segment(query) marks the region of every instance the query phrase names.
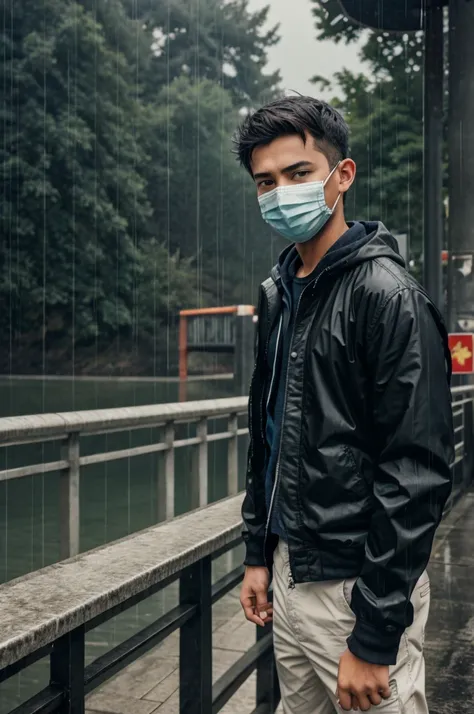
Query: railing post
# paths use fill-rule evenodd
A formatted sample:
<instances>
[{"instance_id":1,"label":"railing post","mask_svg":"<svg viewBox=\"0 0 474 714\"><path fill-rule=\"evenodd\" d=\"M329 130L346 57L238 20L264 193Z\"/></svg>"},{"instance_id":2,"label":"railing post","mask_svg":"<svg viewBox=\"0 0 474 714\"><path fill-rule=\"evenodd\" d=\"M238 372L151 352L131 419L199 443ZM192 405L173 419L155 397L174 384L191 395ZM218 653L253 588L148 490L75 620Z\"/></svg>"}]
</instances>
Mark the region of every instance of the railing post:
<instances>
[{"instance_id":1,"label":"railing post","mask_svg":"<svg viewBox=\"0 0 474 714\"><path fill-rule=\"evenodd\" d=\"M74 432L69 434L61 449L61 459L68 461L68 466L60 474L60 550L61 560L77 555L80 548L80 465L79 461L80 455L79 433Z\"/></svg>"},{"instance_id":2,"label":"railing post","mask_svg":"<svg viewBox=\"0 0 474 714\"><path fill-rule=\"evenodd\" d=\"M174 423L168 423L165 428L165 441L166 447L164 459L165 465L165 475L166 493L165 497L166 507L166 519L174 518L175 512L175 455L174 451L175 431L175 427Z\"/></svg>"},{"instance_id":3,"label":"railing post","mask_svg":"<svg viewBox=\"0 0 474 714\"><path fill-rule=\"evenodd\" d=\"M228 449L228 495L237 495L238 491L238 414L233 414L229 416L228 430L232 435L229 440Z\"/></svg>"},{"instance_id":4,"label":"railing post","mask_svg":"<svg viewBox=\"0 0 474 714\"><path fill-rule=\"evenodd\" d=\"M193 479L197 478L199 491L198 496L198 505L201 507L208 504L208 422L207 418L203 418L198 423L196 429L196 435L199 441L194 451L194 467L192 470L192 475Z\"/></svg>"},{"instance_id":5,"label":"railing post","mask_svg":"<svg viewBox=\"0 0 474 714\"><path fill-rule=\"evenodd\" d=\"M66 701L61 706L60 711L64 714L84 714L85 710L84 672L85 666L85 631L84 626L80 626L60 638L54 645L50 658L50 678L52 686L63 691L66 696Z\"/></svg>"},{"instance_id":6,"label":"railing post","mask_svg":"<svg viewBox=\"0 0 474 714\"><path fill-rule=\"evenodd\" d=\"M180 605L197 604L196 614L180 628L180 654L179 659L180 665L179 710L180 714L209 714L212 710L212 610L211 557L206 557L189 567L182 575L180 579Z\"/></svg>"},{"instance_id":7,"label":"railing post","mask_svg":"<svg viewBox=\"0 0 474 714\"><path fill-rule=\"evenodd\" d=\"M258 660L256 671L256 702L257 708L263 705L267 708L264 710L272 714L276 711L280 700L280 694L278 677L275 662L273 648L270 652ZM272 630L272 624L270 621L264 628L256 626L256 636L257 642ZM272 600L272 594L270 590L268 599Z\"/></svg>"}]
</instances>

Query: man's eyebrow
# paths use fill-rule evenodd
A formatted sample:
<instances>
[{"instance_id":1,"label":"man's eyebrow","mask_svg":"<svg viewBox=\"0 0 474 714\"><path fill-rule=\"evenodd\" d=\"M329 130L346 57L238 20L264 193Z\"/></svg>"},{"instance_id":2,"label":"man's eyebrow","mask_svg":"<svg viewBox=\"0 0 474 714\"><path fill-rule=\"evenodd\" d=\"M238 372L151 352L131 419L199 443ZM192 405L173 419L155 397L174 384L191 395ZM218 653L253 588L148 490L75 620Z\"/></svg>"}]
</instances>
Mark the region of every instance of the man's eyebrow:
<instances>
[{"instance_id":1,"label":"man's eyebrow","mask_svg":"<svg viewBox=\"0 0 474 714\"><path fill-rule=\"evenodd\" d=\"M282 169L282 173L289 173L298 169L310 166L313 164L309 161L304 160L295 163ZM254 180L257 180L266 178L271 177L270 172L260 172L262 173L257 173L253 175Z\"/></svg>"},{"instance_id":2,"label":"man's eyebrow","mask_svg":"<svg viewBox=\"0 0 474 714\"><path fill-rule=\"evenodd\" d=\"M307 167L312 165L312 162L303 160L295 163L283 169L282 168L282 173L288 173L296 170L302 168Z\"/></svg>"},{"instance_id":3,"label":"man's eyebrow","mask_svg":"<svg viewBox=\"0 0 474 714\"><path fill-rule=\"evenodd\" d=\"M259 173L253 174L253 177L255 181L261 179L271 177L271 174L268 172L263 172Z\"/></svg>"}]
</instances>

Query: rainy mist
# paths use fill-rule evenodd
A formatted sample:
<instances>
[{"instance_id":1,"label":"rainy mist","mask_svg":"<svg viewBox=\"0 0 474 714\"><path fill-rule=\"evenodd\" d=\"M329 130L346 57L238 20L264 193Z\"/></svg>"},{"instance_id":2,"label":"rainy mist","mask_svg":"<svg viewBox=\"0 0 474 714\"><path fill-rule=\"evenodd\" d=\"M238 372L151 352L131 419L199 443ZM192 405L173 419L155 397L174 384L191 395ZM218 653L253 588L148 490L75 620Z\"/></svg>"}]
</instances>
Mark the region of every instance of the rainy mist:
<instances>
[{"instance_id":1,"label":"rainy mist","mask_svg":"<svg viewBox=\"0 0 474 714\"><path fill-rule=\"evenodd\" d=\"M346 220L382 221L395 238L408 271L417 281L438 291L437 305L452 333L474 333L473 247L470 235L453 244L450 199L460 180L447 166L463 167L463 130L474 152L473 127L459 129L458 148L453 150L443 118L436 227L442 253L433 260L438 278L426 285L426 160L425 43L423 30L395 33L366 28L350 19L335 0L0 0L0 92L1 96L0 169L0 600L13 580L244 491L248 441L246 402L231 410L213 411L212 400L246 398L252 374L259 288L288 242L262 220L253 179L237 161L235 137L239 124L261 106L281 96L312 95L332 104L344 118L350 129L350 156L357 164L356 181L344 199ZM474 561L458 530L451 542L442 543L451 523L440 525L433 580L437 598L426 653L429 690L437 713L469 711L467 682L473 671L471 593ZM86 665L177 606L178 587L176 582L85 634ZM47 657L0 682L0 714L6 714L49 684ZM469 464L455 466L455 496L468 503L474 448L472 397L459 396L453 422ZM176 660L148 705L135 708L125 691L123 708L105 708L100 692L89 711L177 712L176 683L165 679L179 666ZM448 63L460 62L449 36L448 7L443 7L444 65L440 98L448 117ZM469 384L474 342L461 336L453 346L465 376L453 381L456 386ZM218 579L242 563L242 546L214 561L213 576ZM471 647L442 658L451 630ZM177 410L196 403L203 408L198 417L180 419ZM162 416L161 405L174 405L173 419ZM446 668L449 675L442 687L434 682ZM452 687L465 693L461 698L443 693ZM436 627L447 632L441 643L435 637ZM465 505L466 530L474 525ZM454 681L455 668L462 669L460 683Z\"/></svg>"}]
</instances>

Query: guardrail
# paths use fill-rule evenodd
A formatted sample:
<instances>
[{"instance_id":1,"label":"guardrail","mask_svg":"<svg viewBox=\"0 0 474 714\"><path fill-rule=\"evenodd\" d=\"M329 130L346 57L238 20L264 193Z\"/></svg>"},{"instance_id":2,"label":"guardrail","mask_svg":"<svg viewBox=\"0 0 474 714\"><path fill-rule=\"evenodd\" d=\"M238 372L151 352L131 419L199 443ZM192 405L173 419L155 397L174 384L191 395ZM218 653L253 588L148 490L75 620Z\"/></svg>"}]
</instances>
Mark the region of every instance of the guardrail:
<instances>
[{"instance_id":1,"label":"guardrail","mask_svg":"<svg viewBox=\"0 0 474 714\"><path fill-rule=\"evenodd\" d=\"M453 488L450 499L447 505L448 510L464 491L472 484L474 472L474 384L452 387L452 398L453 420L455 436L455 459L453 465Z\"/></svg>"},{"instance_id":2,"label":"guardrail","mask_svg":"<svg viewBox=\"0 0 474 714\"><path fill-rule=\"evenodd\" d=\"M175 516L175 450L184 447L193 447L195 462L193 470L198 480L198 506L208 504L208 445L221 440L228 441L227 476L227 495L238 494L238 441L240 436L247 434L247 427L239 427L239 417L247 414L248 398L236 398L99 410L0 418L0 448L48 442L59 442L61 451L57 460L30 464L0 471L0 481L20 478L33 475L60 472L60 533L62 558L72 557L80 551L80 483L81 467L156 453L162 454L163 478L157 473L160 484L160 521ZM151 428L161 429L161 437L156 442L128 448L83 455L81 447L83 439L91 436ZM227 417L227 430L209 433L209 421ZM195 425L195 436L180 439L177 432L180 425Z\"/></svg>"},{"instance_id":3,"label":"guardrail","mask_svg":"<svg viewBox=\"0 0 474 714\"><path fill-rule=\"evenodd\" d=\"M257 668L256 714L275 711L280 698L274 664L270 628L258 629L256 643L212 686L212 605L237 585L244 574L241 565L212 584L212 561L237 546L241 540L240 496L235 496L156 526L109 545L37 571L0 587L0 683L42 658L50 658L50 685L15 710L15 714L62 712L83 714L86 695L180 628L179 690L181 714L217 714L251 673ZM179 580L179 604L156 621L85 666L85 633ZM474 386L453 388L453 411L456 439L456 458L453 465L455 486L452 502L473 480L473 408ZM35 436L56 438L73 430L88 433L130 425L130 414L122 414L122 424L117 413L105 421L99 412L85 424L76 413L65 424L63 415L50 415L42 426L34 425ZM141 409L135 421L138 426L156 419L156 410L160 409L177 421L191 417L201 419L237 413L247 405L245 400L219 400L210 410L210 403L201 403L197 418L195 405L168 405ZM31 416L22 427L15 418L16 431L0 423L0 439L3 443L31 438Z\"/></svg>"},{"instance_id":4,"label":"guardrail","mask_svg":"<svg viewBox=\"0 0 474 714\"><path fill-rule=\"evenodd\" d=\"M57 442L61 444L60 459L0 470L0 481L60 471L60 534L62 558L72 557L80 551L80 483L81 467L156 453L162 456L162 477L158 472L160 509L159 520L171 519L175 514L175 451L186 446L194 449L194 473L198 481L198 506L208 504L208 448L210 443L223 440L228 442L227 467L227 494L233 495L238 493L238 445L240 436L247 434L247 426L239 426L239 418L247 414L248 398L242 397L202 401L89 411L0 418L0 448L37 443ZM474 428L473 413L474 385L453 387L453 412L457 442L454 470L455 493L470 479L474 466ZM90 436L144 429L157 426L161 431L161 438L154 442L129 448L86 454L82 454L82 441ZM227 430L209 433L209 422L227 417ZM195 436L179 438L178 429L180 425L194 425Z\"/></svg>"},{"instance_id":5,"label":"guardrail","mask_svg":"<svg viewBox=\"0 0 474 714\"><path fill-rule=\"evenodd\" d=\"M0 587L0 682L4 681L45 656L50 658L50 685L14 710L15 714L50 714L54 712L84 714L86 695L161 642L175 630L180 629L179 662L179 714L217 714L253 671L257 669L256 706L254 714L269 714L275 711L279 701L278 685L273 658L271 626L257 629L257 640L213 686L212 681L212 605L240 583L244 566L239 566L212 584L211 566L214 559L238 545L241 540L241 496L232 497L128 537L115 543L48 567ZM94 628L154 594L174 581L179 581L179 604L156 621L85 666L85 635Z\"/></svg>"}]
</instances>

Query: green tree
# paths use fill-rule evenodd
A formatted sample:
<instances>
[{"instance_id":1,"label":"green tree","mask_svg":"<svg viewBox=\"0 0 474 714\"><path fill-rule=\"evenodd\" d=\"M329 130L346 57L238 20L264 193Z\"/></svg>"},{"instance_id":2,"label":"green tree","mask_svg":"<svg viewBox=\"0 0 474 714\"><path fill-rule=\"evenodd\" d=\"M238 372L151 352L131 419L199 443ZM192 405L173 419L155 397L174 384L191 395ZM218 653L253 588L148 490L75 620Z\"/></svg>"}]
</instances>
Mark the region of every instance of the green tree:
<instances>
[{"instance_id":1,"label":"green tree","mask_svg":"<svg viewBox=\"0 0 474 714\"><path fill-rule=\"evenodd\" d=\"M279 41L278 26L266 30L269 6L263 8L257 12L250 12L248 0L202 0L198 3L187 0L170 0L166 3L151 4L146 0L128 0L130 13L142 17L153 44L154 53L149 74L149 89L152 93L157 85L162 86L185 74L195 82L207 79L230 91L234 101L238 106L262 102L273 96L280 80L279 72L266 74L267 51Z\"/></svg>"},{"instance_id":2,"label":"green tree","mask_svg":"<svg viewBox=\"0 0 474 714\"><path fill-rule=\"evenodd\" d=\"M235 301L251 302L254 297L255 284L267 272L272 260L272 241L258 209L253 183L238 165L232 151L231 137L239 121L238 113L233 107L230 93L209 80L193 83L187 76L182 76L163 88L157 99L157 106L167 107L169 148L168 157L169 174L167 184L157 188L152 186L150 200L153 206L156 225L155 233L166 242L172 254L178 250L185 256L193 257L199 305L224 304Z\"/></svg>"},{"instance_id":3,"label":"green tree","mask_svg":"<svg viewBox=\"0 0 474 714\"><path fill-rule=\"evenodd\" d=\"M3 362L22 351L35 369L47 369L52 352L62 354L62 369L69 371L71 362L85 366L91 350L129 349L131 345L150 345L161 326L175 327L179 307L253 301L256 282L266 271L277 250L261 220L251 184L232 156L230 138L239 119L238 110L276 92L278 74L265 75L266 49L277 41L276 29L263 31L267 11L251 14L246 0L202 0L198 16L195 3L173 0L153 7L138 0L44 0L40 6L34 0L0 1L3 20L1 31L0 86L3 141L0 147L0 184L2 191L0 254L0 294L6 307L0 318Z\"/></svg>"},{"instance_id":4,"label":"green tree","mask_svg":"<svg viewBox=\"0 0 474 714\"><path fill-rule=\"evenodd\" d=\"M24 0L13 5L6 2L3 11L7 16L3 33L6 60L0 64L4 135L0 156L0 167L3 196L0 292L10 310L3 314L3 329L10 327L38 338L42 324L44 340L69 332L74 342L95 337L99 333L105 337L130 326L132 310L130 298L138 254L138 236L146 233L146 222L150 212L141 168L148 160L137 139L142 122L141 109L136 100L132 78L123 55L106 46L100 25L76 2L50 0L39 5L31 0ZM14 26L13 35L6 30Z\"/></svg>"}]
</instances>

